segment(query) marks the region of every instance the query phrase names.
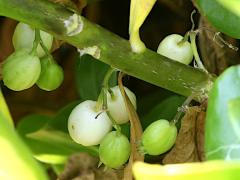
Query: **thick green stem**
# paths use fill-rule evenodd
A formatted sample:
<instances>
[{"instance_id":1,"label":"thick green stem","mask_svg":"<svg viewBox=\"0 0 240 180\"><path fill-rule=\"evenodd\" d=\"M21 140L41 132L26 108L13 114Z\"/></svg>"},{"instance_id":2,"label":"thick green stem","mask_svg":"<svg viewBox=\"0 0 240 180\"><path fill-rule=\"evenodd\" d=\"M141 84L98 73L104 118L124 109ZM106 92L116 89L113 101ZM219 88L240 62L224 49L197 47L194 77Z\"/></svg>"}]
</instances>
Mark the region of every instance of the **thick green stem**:
<instances>
[{"instance_id":1,"label":"thick green stem","mask_svg":"<svg viewBox=\"0 0 240 180\"><path fill-rule=\"evenodd\" d=\"M211 76L201 70L192 68L192 67L184 65L160 55L153 51L147 49L142 53L137 54L132 52L130 45L128 41L116 35L97 25L90 22L86 19L75 14L64 7L50 2L46 0L0 0L0 15L6 16L31 25L36 28L46 31L76 47L80 48L95 47L99 50L100 54L99 60L132 76L182 95L188 96L193 93L198 94L201 92L206 92L210 87L212 80Z\"/></svg>"}]
</instances>

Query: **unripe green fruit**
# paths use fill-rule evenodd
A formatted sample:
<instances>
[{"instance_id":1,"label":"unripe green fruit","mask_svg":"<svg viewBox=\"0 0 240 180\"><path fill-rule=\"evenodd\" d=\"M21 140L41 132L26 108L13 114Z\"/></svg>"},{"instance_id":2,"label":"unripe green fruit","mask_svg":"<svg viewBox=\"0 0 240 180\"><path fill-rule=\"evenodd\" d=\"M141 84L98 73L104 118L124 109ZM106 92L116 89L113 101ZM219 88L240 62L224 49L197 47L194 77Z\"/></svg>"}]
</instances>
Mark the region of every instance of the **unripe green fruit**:
<instances>
[{"instance_id":1,"label":"unripe green fruit","mask_svg":"<svg viewBox=\"0 0 240 180\"><path fill-rule=\"evenodd\" d=\"M127 109L125 105L125 103L122 95L120 90L118 86L114 86L116 87L111 88L111 90L113 94L113 96L110 95L110 93L108 93L108 100L107 98L108 109L111 115L118 125L119 124L123 124L129 121ZM125 91L129 98L135 109L137 108L136 102L136 98L135 94L128 89L129 88L124 87Z\"/></svg>"},{"instance_id":2,"label":"unripe green fruit","mask_svg":"<svg viewBox=\"0 0 240 180\"><path fill-rule=\"evenodd\" d=\"M30 53L33 47L33 43L35 39L35 30L28 25L20 22L16 27L14 32L12 40L15 50L23 49L24 48L29 50ZM53 42L53 36L43 31L40 31L40 36L44 44L47 48L49 50L51 49ZM36 50L38 57L42 57L46 54L45 53L40 44L39 44Z\"/></svg>"},{"instance_id":3,"label":"unripe green fruit","mask_svg":"<svg viewBox=\"0 0 240 180\"><path fill-rule=\"evenodd\" d=\"M188 41L182 42L181 42L183 38L181 35L176 34L172 34L167 36L161 41L157 50L157 54L158 53L171 59L187 65L191 62L193 58L193 54L191 46L189 42Z\"/></svg>"},{"instance_id":4,"label":"unripe green fruit","mask_svg":"<svg viewBox=\"0 0 240 180\"><path fill-rule=\"evenodd\" d=\"M51 91L57 89L61 84L64 78L64 73L62 67L55 63L51 58L46 57L41 59L41 73L39 78L37 82L36 83L38 87L42 89L47 91Z\"/></svg>"},{"instance_id":5,"label":"unripe green fruit","mask_svg":"<svg viewBox=\"0 0 240 180\"><path fill-rule=\"evenodd\" d=\"M112 131L106 135L100 144L99 149L99 155L101 162L103 162L107 167L114 168L118 168L124 164L125 163L126 163L129 158L131 150L131 146L129 141L126 136L122 134L115 131Z\"/></svg>"},{"instance_id":6,"label":"unripe green fruit","mask_svg":"<svg viewBox=\"0 0 240 180\"><path fill-rule=\"evenodd\" d=\"M30 54L29 55L28 50L24 49L15 52L7 58L3 65L3 69L2 71L4 84L10 89L15 91L19 91L27 89L34 85L39 77L41 70L41 66L40 61L38 57Z\"/></svg>"},{"instance_id":7,"label":"unripe green fruit","mask_svg":"<svg viewBox=\"0 0 240 180\"><path fill-rule=\"evenodd\" d=\"M163 153L169 150L174 144L176 140L177 133L177 129L175 125L174 124L170 124L169 121L162 119L157 121L156 121L151 124L147 127L143 133L142 138L142 142L143 148L146 153L150 155L158 155Z\"/></svg>"}]
</instances>

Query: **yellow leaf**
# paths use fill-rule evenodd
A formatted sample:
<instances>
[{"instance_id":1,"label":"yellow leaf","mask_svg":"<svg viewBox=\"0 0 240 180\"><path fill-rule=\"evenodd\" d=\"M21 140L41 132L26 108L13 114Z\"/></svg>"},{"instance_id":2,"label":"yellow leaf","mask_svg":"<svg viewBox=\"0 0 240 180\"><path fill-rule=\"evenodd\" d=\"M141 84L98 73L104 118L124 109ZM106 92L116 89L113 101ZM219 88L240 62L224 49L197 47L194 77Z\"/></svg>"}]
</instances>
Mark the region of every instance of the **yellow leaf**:
<instances>
[{"instance_id":1,"label":"yellow leaf","mask_svg":"<svg viewBox=\"0 0 240 180\"><path fill-rule=\"evenodd\" d=\"M141 26L150 12L152 8L156 1L157 0L131 0L130 9L129 27L130 41L130 42L132 49L133 52L139 53L143 52L146 48L144 44L141 40L139 34L139 30Z\"/></svg>"},{"instance_id":2,"label":"yellow leaf","mask_svg":"<svg viewBox=\"0 0 240 180\"><path fill-rule=\"evenodd\" d=\"M7 105L1 90L0 88L0 111L3 115L11 124L12 125L13 125L13 121Z\"/></svg>"},{"instance_id":3,"label":"yellow leaf","mask_svg":"<svg viewBox=\"0 0 240 180\"><path fill-rule=\"evenodd\" d=\"M143 23L150 12L152 8L156 1L157 0L131 0L130 11L130 22L129 31L130 33L133 32L139 31L139 29Z\"/></svg>"},{"instance_id":4,"label":"yellow leaf","mask_svg":"<svg viewBox=\"0 0 240 180\"><path fill-rule=\"evenodd\" d=\"M30 151L26 145L23 142L16 132L13 126L10 125L10 124L2 114L0 111L0 148L1 146L0 153L0 180L46 180L48 179L46 174L42 167L37 162L33 157Z\"/></svg>"},{"instance_id":5,"label":"yellow leaf","mask_svg":"<svg viewBox=\"0 0 240 180\"><path fill-rule=\"evenodd\" d=\"M192 180L208 180L206 179L215 180L223 180L240 179L240 161L230 161L216 160L214 161L200 162L194 163L174 164L164 165L150 164L139 162L134 163L133 168L133 173L136 180Z\"/></svg>"}]
</instances>

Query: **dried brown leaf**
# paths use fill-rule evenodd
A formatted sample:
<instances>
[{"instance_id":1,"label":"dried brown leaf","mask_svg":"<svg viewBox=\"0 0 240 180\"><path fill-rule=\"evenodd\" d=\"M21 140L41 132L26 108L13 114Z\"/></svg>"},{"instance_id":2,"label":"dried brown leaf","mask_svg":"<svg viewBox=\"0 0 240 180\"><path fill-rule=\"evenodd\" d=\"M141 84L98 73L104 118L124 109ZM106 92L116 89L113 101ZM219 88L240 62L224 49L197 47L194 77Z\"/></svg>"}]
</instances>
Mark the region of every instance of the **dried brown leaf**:
<instances>
[{"instance_id":1,"label":"dried brown leaf","mask_svg":"<svg viewBox=\"0 0 240 180\"><path fill-rule=\"evenodd\" d=\"M93 157L86 153L79 153L81 154L76 154L71 156L66 164L64 171L59 175L58 180L71 180L69 179L76 180L118 180L122 179L123 174L122 170L105 169L105 167L103 167L97 168L99 160L98 158Z\"/></svg>"},{"instance_id":2,"label":"dried brown leaf","mask_svg":"<svg viewBox=\"0 0 240 180\"><path fill-rule=\"evenodd\" d=\"M91 169L94 169L92 168L97 167L98 161L98 159L91 156L85 153L81 153L79 154L75 154L71 156L66 164L64 171L59 175L59 180L65 180L72 179L78 176L83 174L84 176L87 174L91 174Z\"/></svg>"},{"instance_id":3,"label":"dried brown leaf","mask_svg":"<svg viewBox=\"0 0 240 180\"><path fill-rule=\"evenodd\" d=\"M122 180L123 172L123 170L117 170L109 169L105 170L105 169L101 167L102 168L97 169L95 172L95 179L98 180Z\"/></svg>"},{"instance_id":4,"label":"dried brown leaf","mask_svg":"<svg viewBox=\"0 0 240 180\"><path fill-rule=\"evenodd\" d=\"M177 137L176 142L172 150L165 156L163 160L163 164L171 164L189 162L195 162L200 161L198 149L198 145L200 149L202 149L203 143L203 139L200 140L199 138L203 138L203 129L199 130L197 130L200 126L198 128L197 124L201 125L201 129L203 127L201 122L197 121L201 119L204 120L204 113L202 113L202 109L197 106L193 106L195 107L189 107L181 122L181 127ZM198 139L200 143L197 145L197 144Z\"/></svg>"},{"instance_id":5,"label":"dried brown leaf","mask_svg":"<svg viewBox=\"0 0 240 180\"><path fill-rule=\"evenodd\" d=\"M206 113L204 111L200 111L197 118L196 123L196 138L197 148L198 156L200 161L204 161L205 160L204 151L204 129L205 119Z\"/></svg>"},{"instance_id":6,"label":"dried brown leaf","mask_svg":"<svg viewBox=\"0 0 240 180\"><path fill-rule=\"evenodd\" d=\"M126 94L122 81L123 73L120 73L119 75L118 82L120 90L124 99L125 104L127 108L128 114L130 120L131 126L130 132L131 136L130 140L131 144L131 154L129 160L129 162L127 166L124 170L124 175L123 179L126 180L131 180L133 179L132 172L132 165L134 161L144 161L144 155L139 152L137 146L137 142L139 142L141 138L142 134L142 129L140 121L137 113L135 109L130 100Z\"/></svg>"},{"instance_id":7,"label":"dried brown leaf","mask_svg":"<svg viewBox=\"0 0 240 180\"><path fill-rule=\"evenodd\" d=\"M229 66L235 64L239 63L239 56L238 52L228 47L229 46L223 43L224 42L219 41L219 38L214 38L215 33L217 33L217 30L212 27L204 17L201 17L199 21L199 29L201 30L199 34L199 46L200 52L202 56L202 60L205 66L211 74L212 73L219 74L225 69ZM221 38L223 38L225 42L232 45L233 46L237 46L237 40L234 39L229 37L222 34L220 34Z\"/></svg>"}]
</instances>

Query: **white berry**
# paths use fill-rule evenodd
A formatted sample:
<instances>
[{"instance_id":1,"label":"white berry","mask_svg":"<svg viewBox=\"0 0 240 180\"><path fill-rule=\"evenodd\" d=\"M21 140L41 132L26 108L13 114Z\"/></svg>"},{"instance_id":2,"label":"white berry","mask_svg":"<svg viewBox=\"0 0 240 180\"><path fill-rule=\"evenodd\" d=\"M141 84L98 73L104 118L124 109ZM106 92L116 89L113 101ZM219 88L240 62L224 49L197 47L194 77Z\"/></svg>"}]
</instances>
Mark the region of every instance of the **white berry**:
<instances>
[{"instance_id":1,"label":"white berry","mask_svg":"<svg viewBox=\"0 0 240 180\"><path fill-rule=\"evenodd\" d=\"M105 112L96 111L96 101L95 101L88 100L81 103L74 108L71 113L68 120L68 127L69 133L72 139L76 142L85 146L87 146L98 145L106 134L112 129L112 124L109 118Z\"/></svg>"},{"instance_id":2,"label":"white berry","mask_svg":"<svg viewBox=\"0 0 240 180\"><path fill-rule=\"evenodd\" d=\"M161 42L156 52L171 59L182 63L187 65L191 62L193 58L193 54L191 46L189 42L187 41L179 43L183 38L181 35L176 34L173 34L166 36Z\"/></svg>"},{"instance_id":3,"label":"white berry","mask_svg":"<svg viewBox=\"0 0 240 180\"><path fill-rule=\"evenodd\" d=\"M118 86L114 86L116 87L111 88L112 93L113 91L113 96L110 95L110 93L108 93L107 103L108 105L108 109L111 115L116 122L117 124L121 124L125 123L129 121L128 114L121 92ZM129 98L135 109L137 108L136 102L136 98L135 94L128 89L129 88L124 87L125 91L127 94Z\"/></svg>"}]
</instances>

